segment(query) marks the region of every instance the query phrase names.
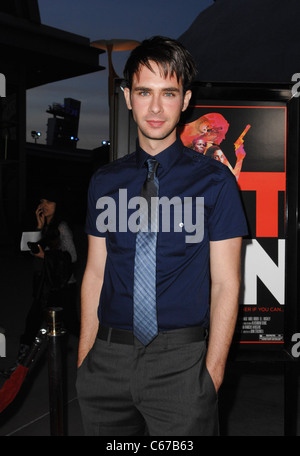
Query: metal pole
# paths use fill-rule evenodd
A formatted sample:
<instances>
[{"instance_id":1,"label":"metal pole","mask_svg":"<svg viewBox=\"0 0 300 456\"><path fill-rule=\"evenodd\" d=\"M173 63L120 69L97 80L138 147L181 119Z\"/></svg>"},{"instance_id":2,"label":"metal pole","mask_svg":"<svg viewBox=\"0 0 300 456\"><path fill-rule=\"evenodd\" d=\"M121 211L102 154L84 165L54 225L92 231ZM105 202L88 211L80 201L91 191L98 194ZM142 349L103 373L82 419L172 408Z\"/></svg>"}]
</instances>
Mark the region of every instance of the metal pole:
<instances>
[{"instance_id":1,"label":"metal pole","mask_svg":"<svg viewBox=\"0 0 300 456\"><path fill-rule=\"evenodd\" d=\"M297 428L298 406L298 378L299 366L298 362L294 360L290 361L289 360L284 363L284 436L297 436Z\"/></svg>"},{"instance_id":2,"label":"metal pole","mask_svg":"<svg viewBox=\"0 0 300 456\"><path fill-rule=\"evenodd\" d=\"M50 428L51 436L64 436L64 422L63 389L63 348L64 336L66 332L62 327L62 308L53 308L55 307L47 309L47 320L48 330L47 334L48 338L48 369L49 385L50 419Z\"/></svg>"}]
</instances>

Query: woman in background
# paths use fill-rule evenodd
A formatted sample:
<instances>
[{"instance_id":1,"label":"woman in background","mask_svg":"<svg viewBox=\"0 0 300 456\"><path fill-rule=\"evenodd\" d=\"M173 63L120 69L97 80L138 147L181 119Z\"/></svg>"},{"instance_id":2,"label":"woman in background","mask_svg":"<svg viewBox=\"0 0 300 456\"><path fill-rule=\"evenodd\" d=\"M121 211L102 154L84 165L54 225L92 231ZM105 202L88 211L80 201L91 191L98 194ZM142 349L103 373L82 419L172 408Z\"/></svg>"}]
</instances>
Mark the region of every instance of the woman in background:
<instances>
[{"instance_id":1,"label":"woman in background","mask_svg":"<svg viewBox=\"0 0 300 456\"><path fill-rule=\"evenodd\" d=\"M63 319L64 327L75 335L79 335L79 324L76 306L76 281L74 273L77 255L72 232L69 226L62 216L62 208L58 192L52 189L43 192L35 213L37 224L36 229L41 232L41 237L37 244L32 246L31 252L34 256L33 291L33 301L26 318L24 333L21 337L19 351L16 364L5 373L9 376L26 356L44 321L46 309L52 307L61 307L63 311Z\"/></svg>"}]
</instances>

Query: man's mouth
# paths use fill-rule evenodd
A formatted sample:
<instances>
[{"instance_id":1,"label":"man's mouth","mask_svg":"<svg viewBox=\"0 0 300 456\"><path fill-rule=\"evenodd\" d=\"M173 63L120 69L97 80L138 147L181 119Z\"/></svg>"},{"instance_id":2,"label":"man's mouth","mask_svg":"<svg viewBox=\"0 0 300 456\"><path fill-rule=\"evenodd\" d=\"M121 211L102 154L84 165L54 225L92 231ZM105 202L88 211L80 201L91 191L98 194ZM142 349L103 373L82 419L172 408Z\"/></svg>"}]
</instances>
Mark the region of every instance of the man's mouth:
<instances>
[{"instance_id":1,"label":"man's mouth","mask_svg":"<svg viewBox=\"0 0 300 456\"><path fill-rule=\"evenodd\" d=\"M147 120L148 125L149 125L153 128L160 128L164 123L164 121L160 120Z\"/></svg>"}]
</instances>

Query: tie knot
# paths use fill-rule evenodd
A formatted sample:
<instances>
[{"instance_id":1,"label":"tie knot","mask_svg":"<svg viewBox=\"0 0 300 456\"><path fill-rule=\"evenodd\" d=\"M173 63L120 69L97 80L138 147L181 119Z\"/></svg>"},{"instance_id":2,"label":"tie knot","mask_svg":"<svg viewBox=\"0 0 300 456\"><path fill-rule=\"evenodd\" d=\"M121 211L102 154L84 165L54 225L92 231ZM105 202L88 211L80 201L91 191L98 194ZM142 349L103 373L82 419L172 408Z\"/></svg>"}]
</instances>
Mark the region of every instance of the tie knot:
<instances>
[{"instance_id":1,"label":"tie knot","mask_svg":"<svg viewBox=\"0 0 300 456\"><path fill-rule=\"evenodd\" d=\"M147 163L148 171L148 178L149 180L153 180L158 166L158 164L157 160L153 159L149 159L145 162Z\"/></svg>"}]
</instances>

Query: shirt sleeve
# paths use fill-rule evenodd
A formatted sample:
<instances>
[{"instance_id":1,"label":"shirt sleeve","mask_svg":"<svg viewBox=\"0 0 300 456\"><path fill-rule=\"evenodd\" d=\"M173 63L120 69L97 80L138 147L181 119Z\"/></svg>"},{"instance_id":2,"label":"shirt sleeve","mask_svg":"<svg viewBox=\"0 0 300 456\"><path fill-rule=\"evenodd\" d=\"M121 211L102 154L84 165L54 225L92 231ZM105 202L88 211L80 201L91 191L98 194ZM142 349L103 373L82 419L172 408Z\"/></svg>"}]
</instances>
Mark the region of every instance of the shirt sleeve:
<instances>
[{"instance_id":1,"label":"shirt sleeve","mask_svg":"<svg viewBox=\"0 0 300 456\"><path fill-rule=\"evenodd\" d=\"M235 176L226 168L223 178L216 187L216 197L214 206L210 214L208 222L209 238L212 241L223 240L248 235L248 230L247 223L242 204Z\"/></svg>"}]
</instances>

